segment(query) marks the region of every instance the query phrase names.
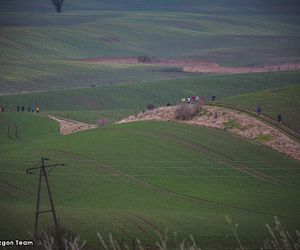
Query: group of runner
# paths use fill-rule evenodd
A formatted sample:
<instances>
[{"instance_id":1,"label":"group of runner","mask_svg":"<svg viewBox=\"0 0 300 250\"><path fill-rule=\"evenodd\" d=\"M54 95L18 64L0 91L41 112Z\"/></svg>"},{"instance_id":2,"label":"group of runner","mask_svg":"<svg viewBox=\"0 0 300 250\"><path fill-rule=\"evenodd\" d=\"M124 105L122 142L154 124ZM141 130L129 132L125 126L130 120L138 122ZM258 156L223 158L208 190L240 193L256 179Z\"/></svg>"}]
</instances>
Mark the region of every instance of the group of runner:
<instances>
[{"instance_id":1,"label":"group of runner","mask_svg":"<svg viewBox=\"0 0 300 250\"><path fill-rule=\"evenodd\" d=\"M198 97L200 96L191 96L187 97L183 97L182 99L182 103L195 104L199 104L203 105L205 104L205 100L204 96ZM213 102L216 101L216 96L214 95L213 94L211 98Z\"/></svg>"},{"instance_id":2,"label":"group of runner","mask_svg":"<svg viewBox=\"0 0 300 250\"><path fill-rule=\"evenodd\" d=\"M200 96L191 96L187 97L183 97L182 99L182 103L195 104L201 104L203 106L205 104L205 100L204 96L198 97ZM259 115L261 114L263 110L261 106L259 104L256 109L257 114ZM282 116L283 115L279 114L277 116L277 120L280 124L282 121ZM216 95L212 95L211 98L212 101L215 102L217 98L216 99Z\"/></svg>"},{"instance_id":3,"label":"group of runner","mask_svg":"<svg viewBox=\"0 0 300 250\"><path fill-rule=\"evenodd\" d=\"M258 104L256 111L259 116L261 114L263 110L261 106L259 105ZM280 124L282 121L282 116L283 115L279 114L277 116L277 120Z\"/></svg>"},{"instance_id":4,"label":"group of runner","mask_svg":"<svg viewBox=\"0 0 300 250\"><path fill-rule=\"evenodd\" d=\"M40 111L40 106L38 105L32 105L34 106L29 106L27 107L27 111L30 112L35 113L33 112L39 113ZM25 106L19 106L21 105L17 106L17 112L24 112L25 110Z\"/></svg>"}]
</instances>

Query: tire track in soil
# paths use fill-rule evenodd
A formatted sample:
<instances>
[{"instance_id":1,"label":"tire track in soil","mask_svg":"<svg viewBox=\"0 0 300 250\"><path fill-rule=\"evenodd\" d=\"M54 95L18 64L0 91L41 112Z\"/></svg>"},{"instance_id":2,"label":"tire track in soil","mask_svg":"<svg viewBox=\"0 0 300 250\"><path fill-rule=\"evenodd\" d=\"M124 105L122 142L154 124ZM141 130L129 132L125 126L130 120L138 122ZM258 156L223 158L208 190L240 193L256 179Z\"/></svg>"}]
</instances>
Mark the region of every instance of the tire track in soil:
<instances>
[{"instance_id":1,"label":"tire track in soil","mask_svg":"<svg viewBox=\"0 0 300 250\"><path fill-rule=\"evenodd\" d=\"M11 141L15 142L19 142L23 139L18 135L18 128L16 124L17 123L8 123L7 126L7 136Z\"/></svg>"},{"instance_id":2,"label":"tire track in soil","mask_svg":"<svg viewBox=\"0 0 300 250\"><path fill-rule=\"evenodd\" d=\"M13 125L15 129L15 137L20 140L22 140L22 139L18 134L18 128L16 123L13 123Z\"/></svg>"},{"instance_id":3,"label":"tire track in soil","mask_svg":"<svg viewBox=\"0 0 300 250\"><path fill-rule=\"evenodd\" d=\"M133 216L138 219L142 221L146 224L148 225L153 229L157 231L162 234L164 233L158 226L152 223L148 220L147 219L137 215L132 214L132 216Z\"/></svg>"},{"instance_id":4,"label":"tire track in soil","mask_svg":"<svg viewBox=\"0 0 300 250\"><path fill-rule=\"evenodd\" d=\"M127 221L133 225L140 231L144 233L145 235L149 235L149 232L140 225L127 214L123 213L125 214L120 213L120 215L126 219L126 221Z\"/></svg>"},{"instance_id":5,"label":"tire track in soil","mask_svg":"<svg viewBox=\"0 0 300 250\"><path fill-rule=\"evenodd\" d=\"M11 141L15 142L14 138L12 138L10 130L11 130L10 126L10 122L8 125L7 123L7 136Z\"/></svg>"},{"instance_id":6,"label":"tire track in soil","mask_svg":"<svg viewBox=\"0 0 300 250\"><path fill-rule=\"evenodd\" d=\"M119 170L117 170L113 167L109 165L105 165L101 164L99 160L77 154L74 154L74 158L83 162L87 161L96 163L96 166L100 169L111 174L111 176L120 177L128 181L145 189L179 199L194 202L198 204L202 204L204 203L219 207L228 208L255 214L273 216L277 216L283 218L300 221L300 218L279 214L275 214L263 211L253 210L255 209L246 208L235 205L222 203L223 202L214 201L203 198L191 196L192 195L183 194L170 190L166 188L162 188L153 184L131 175L125 173ZM64 155L69 155L67 156L72 157L73 153L66 151L61 152L60 150L52 149L51 150Z\"/></svg>"},{"instance_id":7,"label":"tire track in soil","mask_svg":"<svg viewBox=\"0 0 300 250\"><path fill-rule=\"evenodd\" d=\"M163 137L169 140L172 140L179 144L189 148L206 156L214 160L218 159L222 163L226 165L239 171L249 175L261 181L276 185L280 185L282 186L287 185L291 185L291 183L287 183L265 174L261 172L250 168L229 158L218 153L213 151L214 150L209 149L203 145L197 145L188 140L177 137L173 135L169 135L165 133L155 133L147 131L139 130L142 131L139 135L150 136L159 137ZM135 134L139 133L137 131L133 131L129 129L115 129L124 132L130 132Z\"/></svg>"},{"instance_id":8,"label":"tire track in soil","mask_svg":"<svg viewBox=\"0 0 300 250\"><path fill-rule=\"evenodd\" d=\"M26 190L15 185L8 182L4 181L0 179L0 183L6 184L6 185L11 187L19 191L20 191L24 194L26 194L31 196L35 195L33 193L29 192Z\"/></svg>"}]
</instances>

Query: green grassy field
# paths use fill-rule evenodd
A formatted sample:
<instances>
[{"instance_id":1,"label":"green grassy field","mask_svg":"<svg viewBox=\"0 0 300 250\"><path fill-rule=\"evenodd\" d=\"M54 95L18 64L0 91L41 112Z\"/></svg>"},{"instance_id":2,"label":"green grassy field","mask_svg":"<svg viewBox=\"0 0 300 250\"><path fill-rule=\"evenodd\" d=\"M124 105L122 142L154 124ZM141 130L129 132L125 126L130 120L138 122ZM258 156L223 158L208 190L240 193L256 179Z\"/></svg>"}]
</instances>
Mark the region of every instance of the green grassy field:
<instances>
[{"instance_id":1,"label":"green grassy field","mask_svg":"<svg viewBox=\"0 0 300 250\"><path fill-rule=\"evenodd\" d=\"M300 120L299 116L300 112L300 87L297 85L293 85L287 87L274 89L258 92L229 97L223 98L220 103L226 105L243 109L254 112L259 104L263 110L263 114L273 119L273 120L277 120L277 115L281 114L283 119L282 124L290 128L300 134Z\"/></svg>"},{"instance_id":2,"label":"green grassy field","mask_svg":"<svg viewBox=\"0 0 300 250\"><path fill-rule=\"evenodd\" d=\"M299 84L300 77L299 72L274 72L272 73L244 74L238 75L203 76L196 78L178 79L138 83L122 85L104 86L99 87L74 90L57 91L16 95L0 96L0 103L5 105L12 110L16 110L17 105L24 105L25 107L37 104L41 105L41 110L60 116L81 121L93 123L98 119L102 117L106 117L112 122L116 121L129 115L146 109L147 104L151 103L157 106L165 105L169 102L175 104L181 101L181 98L193 95L203 95L208 102L213 94L217 96L218 100L222 100L227 97L247 93L286 86ZM288 113L289 105L284 106ZM300 113L296 106L294 112Z\"/></svg>"},{"instance_id":3,"label":"green grassy field","mask_svg":"<svg viewBox=\"0 0 300 250\"><path fill-rule=\"evenodd\" d=\"M291 231L300 226L299 199L299 166L298 162L264 147L217 130L194 127L172 123L154 122L143 122L111 126L67 136L58 135L58 124L33 114L11 113L1 113L0 117L1 123L0 181L1 197L0 233L3 238L24 237L33 229L37 175L26 175L26 169L37 164L41 157L49 157L52 162L63 162L67 166L56 169L50 173L50 180L58 215L65 224L88 241L88 246L93 249L98 242L96 232L104 233L113 232L119 240L136 237L148 242L155 237L155 228L163 231L165 228L178 233L179 239L192 234L202 246L221 244L235 248L236 244L229 226L224 217L226 215L240 224L239 233L244 245L254 245L268 234L263 224L271 222L276 214ZM49 222L47 215L42 215L42 225ZM43 199L43 208L46 208L45 193Z\"/></svg>"},{"instance_id":4,"label":"green grassy field","mask_svg":"<svg viewBox=\"0 0 300 250\"><path fill-rule=\"evenodd\" d=\"M69 9L59 15L53 12L38 12L38 6L30 13L26 8L22 11L17 9L2 9L0 20L0 30L1 34L0 43L0 93L15 93L46 90L76 88L140 81L198 75L184 73L175 68L148 66L100 65L84 62L73 61L83 58L106 56L120 57L125 56L135 57L145 54L162 58L197 59L215 61L225 65L251 65L271 63L294 62L299 61L299 51L297 46L299 42L299 16L284 14L278 16L254 13L233 14L228 10L220 13L208 12L199 13L181 12L167 12L141 11L137 12L123 11L93 11Z\"/></svg>"}]
</instances>

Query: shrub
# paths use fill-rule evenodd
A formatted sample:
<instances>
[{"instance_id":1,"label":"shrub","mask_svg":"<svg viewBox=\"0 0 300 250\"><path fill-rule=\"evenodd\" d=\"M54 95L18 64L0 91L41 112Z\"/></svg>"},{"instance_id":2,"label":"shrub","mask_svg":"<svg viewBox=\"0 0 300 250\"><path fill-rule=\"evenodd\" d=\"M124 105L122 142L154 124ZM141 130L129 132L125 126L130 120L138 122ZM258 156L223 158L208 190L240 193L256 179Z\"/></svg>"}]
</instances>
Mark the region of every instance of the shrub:
<instances>
[{"instance_id":1,"label":"shrub","mask_svg":"<svg viewBox=\"0 0 300 250\"><path fill-rule=\"evenodd\" d=\"M150 63L159 62L159 59L158 58L154 56L143 55L141 56L140 56L136 59L138 59L138 62L143 63Z\"/></svg>"},{"instance_id":2,"label":"shrub","mask_svg":"<svg viewBox=\"0 0 300 250\"><path fill-rule=\"evenodd\" d=\"M273 139L272 136L273 135L265 134L261 134L255 138L255 141L259 143L264 143L269 141Z\"/></svg>"},{"instance_id":3,"label":"shrub","mask_svg":"<svg viewBox=\"0 0 300 250\"><path fill-rule=\"evenodd\" d=\"M155 105L152 104L148 104L147 106L147 110L151 110L155 109Z\"/></svg>"},{"instance_id":4,"label":"shrub","mask_svg":"<svg viewBox=\"0 0 300 250\"><path fill-rule=\"evenodd\" d=\"M175 113L176 119L181 120L190 120L198 113L198 109L197 109L192 105L191 105L184 103L177 107Z\"/></svg>"},{"instance_id":5,"label":"shrub","mask_svg":"<svg viewBox=\"0 0 300 250\"><path fill-rule=\"evenodd\" d=\"M109 120L106 118L101 118L96 121L96 125L99 127L105 126L109 124Z\"/></svg>"},{"instance_id":6,"label":"shrub","mask_svg":"<svg viewBox=\"0 0 300 250\"><path fill-rule=\"evenodd\" d=\"M55 226L53 225L49 227L48 227L46 231L40 233L34 237L32 237L35 243L34 249L43 250L79 250L83 249L86 243L85 241L81 241L79 237L78 237L71 231L66 228L63 224L59 222L58 225L58 234L56 233Z\"/></svg>"}]
</instances>

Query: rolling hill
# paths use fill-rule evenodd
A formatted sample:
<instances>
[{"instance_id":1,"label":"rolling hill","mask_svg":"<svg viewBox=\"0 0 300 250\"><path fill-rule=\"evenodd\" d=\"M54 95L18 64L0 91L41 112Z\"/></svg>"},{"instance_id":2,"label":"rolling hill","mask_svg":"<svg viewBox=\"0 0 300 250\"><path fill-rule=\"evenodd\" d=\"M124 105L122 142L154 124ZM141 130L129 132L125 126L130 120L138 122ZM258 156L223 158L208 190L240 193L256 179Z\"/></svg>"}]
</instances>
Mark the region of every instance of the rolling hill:
<instances>
[{"instance_id":1,"label":"rolling hill","mask_svg":"<svg viewBox=\"0 0 300 250\"><path fill-rule=\"evenodd\" d=\"M248 93L287 86L295 84L298 92L299 72L278 72L234 75L204 76L196 78L177 79L169 80L146 82L122 85L103 86L92 88L87 88L74 90L54 91L14 95L0 96L0 102L13 112L18 105L31 106L36 104L41 106L41 110L59 116L67 118L91 123L95 123L97 119L104 117L108 118L111 122L115 122L127 116L146 109L147 104L153 104L156 106L164 106L169 102L175 104L181 101L181 98L193 95L205 96L206 103L210 101L212 95L216 95L218 100L225 103L227 102L227 97ZM233 97L236 106L243 107L242 97ZM288 126L291 121L288 114L282 110L285 122ZM295 118L291 128L295 129L298 125ZM290 106L287 102L282 108L288 111ZM255 111L257 104L253 103L251 109ZM296 105L294 110L295 114L300 114ZM277 109L275 102L274 110L275 114ZM268 106L272 108L272 102ZM268 113L267 106L265 112Z\"/></svg>"},{"instance_id":2,"label":"rolling hill","mask_svg":"<svg viewBox=\"0 0 300 250\"><path fill-rule=\"evenodd\" d=\"M155 1L144 5L144 1L128 1L127 5L120 1L110 5L107 1L65 1L66 11L58 14L51 11L52 6L46 1L37 3L32 1L4 1L1 6L0 27L1 36L0 41L0 94L76 88L159 79L193 76L199 76L199 74L185 73L176 67L148 65L126 65L110 64L102 65L78 60L89 58L102 57L137 57L143 55L156 56L160 58L187 59L217 62L222 65L237 66L248 66L269 64L292 63L299 62L299 17L284 11L286 7L292 9L296 2L289 3L280 1L272 2L271 8L277 8L281 10L281 15L274 15L254 12L250 9L264 9L264 3L269 9L268 1L247 1L242 4L237 1L218 1L214 3L206 1L202 4L192 0L187 4L182 1L168 1L164 8L160 1ZM228 6L220 13L216 13L202 10L206 5L215 10ZM89 6L93 6L93 10L89 10ZM167 6L173 6L173 11ZM196 14L190 11L196 9ZM108 8L102 8L103 4Z\"/></svg>"},{"instance_id":3,"label":"rolling hill","mask_svg":"<svg viewBox=\"0 0 300 250\"><path fill-rule=\"evenodd\" d=\"M300 129L299 111L300 113L299 103L300 89L298 85L294 86L293 85L287 87L274 89L258 92L240 95L239 96L227 97L221 100L222 104L253 112L259 104L263 109L263 114L272 119L276 120L279 113L281 115L283 120L282 123L290 128L299 134L300 132L299 127Z\"/></svg>"},{"instance_id":4,"label":"rolling hill","mask_svg":"<svg viewBox=\"0 0 300 250\"><path fill-rule=\"evenodd\" d=\"M172 232L177 232L179 238L192 234L202 246L215 246L216 241L224 246L235 247L236 243L224 216L226 215L240 224L239 235L246 246L257 246L258 242L266 236L265 223L271 223L275 215L292 230L299 227L300 219L299 208L299 163L259 145L233 136L222 131L166 122L142 122L111 126L66 136L58 135L57 124L33 114L11 113L1 113L1 144L0 161L1 217L1 236L6 237L25 237L33 227L37 175L26 175L25 169L39 164L40 157L49 157L52 163L62 162L67 165L50 172L50 180L58 215L66 225L86 239L90 248L100 244L96 236L97 231L105 235L110 231L120 240L125 239L130 242L132 236L148 242L155 237L155 228L163 231L166 227ZM50 218L44 214L41 224L46 225ZM47 205L43 195L43 209Z\"/></svg>"}]
</instances>

